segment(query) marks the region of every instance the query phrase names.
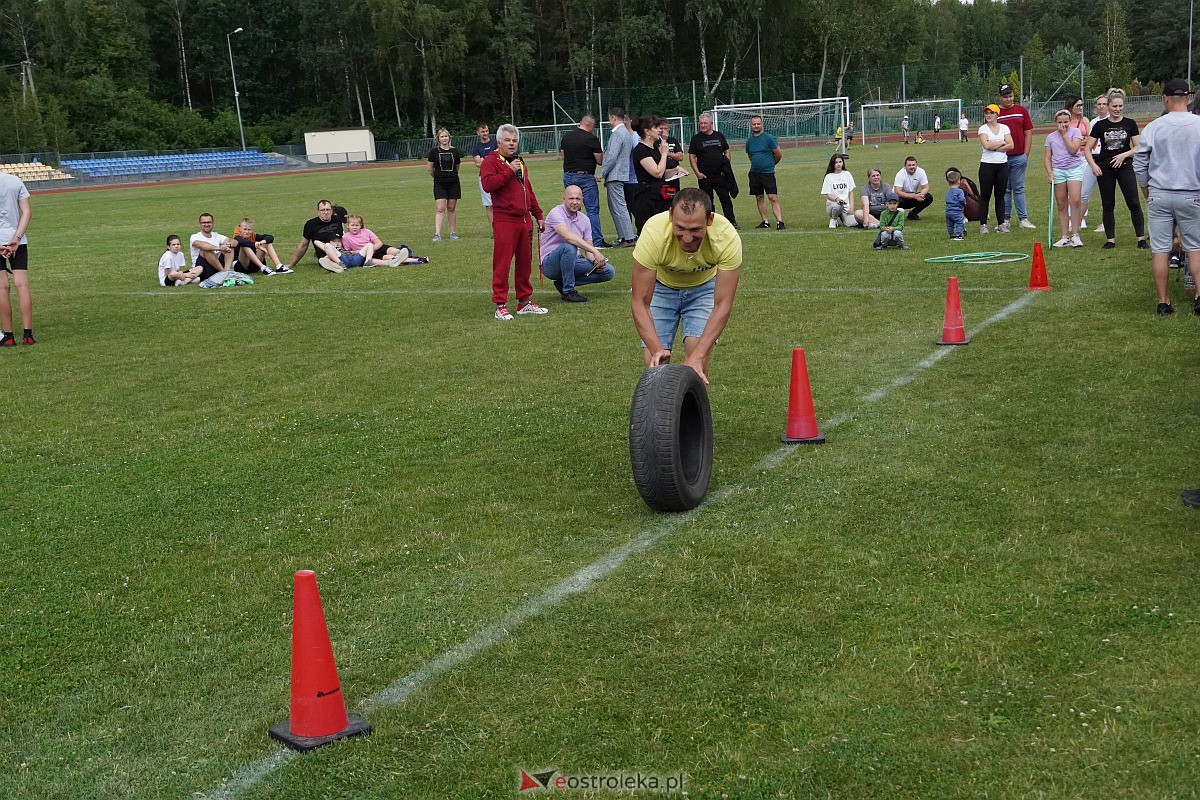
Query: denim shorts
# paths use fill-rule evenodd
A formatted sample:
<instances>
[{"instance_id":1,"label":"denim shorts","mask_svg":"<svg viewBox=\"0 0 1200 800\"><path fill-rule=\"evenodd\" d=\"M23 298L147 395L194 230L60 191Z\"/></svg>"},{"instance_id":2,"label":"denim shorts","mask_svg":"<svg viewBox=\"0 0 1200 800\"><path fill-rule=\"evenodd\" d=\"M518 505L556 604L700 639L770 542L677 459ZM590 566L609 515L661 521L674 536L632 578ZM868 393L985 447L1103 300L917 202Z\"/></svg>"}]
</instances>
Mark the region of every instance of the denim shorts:
<instances>
[{"instance_id":1,"label":"denim shorts","mask_svg":"<svg viewBox=\"0 0 1200 800\"><path fill-rule=\"evenodd\" d=\"M1071 181L1077 181L1082 182L1084 171L1086 167L1086 163L1072 168L1064 169L1052 168L1053 178L1053 183L1056 185Z\"/></svg>"},{"instance_id":2,"label":"denim shorts","mask_svg":"<svg viewBox=\"0 0 1200 800\"><path fill-rule=\"evenodd\" d=\"M656 282L650 308L657 334L664 348L672 350L677 328L682 321L684 338L700 338L714 308L715 276L701 286L685 289L674 289Z\"/></svg>"}]
</instances>

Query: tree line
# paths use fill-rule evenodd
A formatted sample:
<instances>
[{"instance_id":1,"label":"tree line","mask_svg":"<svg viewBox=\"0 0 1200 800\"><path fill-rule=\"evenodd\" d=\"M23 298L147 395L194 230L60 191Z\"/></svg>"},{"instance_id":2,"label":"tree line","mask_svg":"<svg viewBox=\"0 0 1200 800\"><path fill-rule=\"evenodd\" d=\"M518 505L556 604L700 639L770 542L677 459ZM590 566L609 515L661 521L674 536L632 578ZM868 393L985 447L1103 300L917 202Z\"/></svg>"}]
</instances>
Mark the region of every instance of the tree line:
<instances>
[{"instance_id":1,"label":"tree line","mask_svg":"<svg viewBox=\"0 0 1200 800\"><path fill-rule=\"evenodd\" d=\"M969 101L992 96L996 77L1009 78L1024 55L1026 92L1048 95L1085 56L1088 90L1143 85L1187 73L1187 0L1108 0L1102 5L1055 0L974 0L848 0L837 5L811 0L301 0L7 0L0 21L0 152L180 149L237 145L239 141L230 70L231 49L249 146L300 143L304 130L368 125L380 139L428 137L438 126L468 134L478 120L548 123L554 97L567 116L594 109L600 87L637 87L602 94L629 103L633 112L691 112L693 80L702 105L757 99L758 75L768 76L773 98L847 95L860 102L959 96Z\"/></svg>"}]
</instances>

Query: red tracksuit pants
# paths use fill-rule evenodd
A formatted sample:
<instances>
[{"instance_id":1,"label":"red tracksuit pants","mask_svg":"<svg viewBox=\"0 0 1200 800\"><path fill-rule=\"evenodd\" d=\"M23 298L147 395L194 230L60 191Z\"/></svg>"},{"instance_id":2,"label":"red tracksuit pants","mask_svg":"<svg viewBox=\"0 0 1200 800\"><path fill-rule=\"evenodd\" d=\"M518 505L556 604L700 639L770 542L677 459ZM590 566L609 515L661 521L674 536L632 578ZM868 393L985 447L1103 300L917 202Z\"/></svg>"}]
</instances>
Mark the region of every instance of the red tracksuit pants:
<instances>
[{"instance_id":1,"label":"red tracksuit pants","mask_svg":"<svg viewBox=\"0 0 1200 800\"><path fill-rule=\"evenodd\" d=\"M532 298L533 288L531 281L532 261L532 228L533 222L531 217L519 218L505 217L495 213L493 225L494 238L493 261L493 302L497 304L507 304L509 288L509 270L515 256L515 291L518 301L524 302Z\"/></svg>"}]
</instances>

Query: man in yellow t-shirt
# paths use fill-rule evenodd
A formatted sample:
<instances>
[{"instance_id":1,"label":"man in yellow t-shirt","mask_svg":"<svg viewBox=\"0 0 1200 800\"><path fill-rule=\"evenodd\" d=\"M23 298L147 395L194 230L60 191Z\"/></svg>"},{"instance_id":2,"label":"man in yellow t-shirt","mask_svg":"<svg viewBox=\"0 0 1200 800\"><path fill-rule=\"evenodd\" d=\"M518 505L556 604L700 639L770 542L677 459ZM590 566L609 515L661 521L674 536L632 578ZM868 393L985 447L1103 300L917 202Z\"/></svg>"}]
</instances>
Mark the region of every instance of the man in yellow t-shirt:
<instances>
[{"instance_id":1,"label":"man in yellow t-shirt","mask_svg":"<svg viewBox=\"0 0 1200 800\"><path fill-rule=\"evenodd\" d=\"M678 192L669 211L655 215L645 224L634 251L631 310L635 326L643 342L646 368L669 363L677 328L682 322L686 356L683 363L693 368L707 384L707 367L712 348L728 322L737 288L742 257L742 244L738 232L728 220L714 213L711 197L698 189L689 187Z\"/></svg>"}]
</instances>

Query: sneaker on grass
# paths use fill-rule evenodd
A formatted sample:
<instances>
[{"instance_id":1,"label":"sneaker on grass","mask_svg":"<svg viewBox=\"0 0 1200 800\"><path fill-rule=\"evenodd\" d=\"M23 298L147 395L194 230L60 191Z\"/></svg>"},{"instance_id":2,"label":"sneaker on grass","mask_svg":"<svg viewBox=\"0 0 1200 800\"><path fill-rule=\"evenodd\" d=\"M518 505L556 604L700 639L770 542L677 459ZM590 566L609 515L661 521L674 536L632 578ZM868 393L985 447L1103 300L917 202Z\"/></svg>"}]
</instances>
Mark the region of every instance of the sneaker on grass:
<instances>
[{"instance_id":1,"label":"sneaker on grass","mask_svg":"<svg viewBox=\"0 0 1200 800\"><path fill-rule=\"evenodd\" d=\"M36 344L36 340L31 333L23 335L23 345L32 345Z\"/></svg>"},{"instance_id":2,"label":"sneaker on grass","mask_svg":"<svg viewBox=\"0 0 1200 800\"><path fill-rule=\"evenodd\" d=\"M265 276L271 276L275 274L273 270L268 266L264 265L261 270L261 274Z\"/></svg>"},{"instance_id":3,"label":"sneaker on grass","mask_svg":"<svg viewBox=\"0 0 1200 800\"><path fill-rule=\"evenodd\" d=\"M782 220L781 220L779 221L778 221L776 226L776 230L784 230L786 226Z\"/></svg>"},{"instance_id":4,"label":"sneaker on grass","mask_svg":"<svg viewBox=\"0 0 1200 800\"><path fill-rule=\"evenodd\" d=\"M1036 229L1036 224L1032 223L1028 218L1024 218L1019 221L1019 225L1021 228L1032 229Z\"/></svg>"},{"instance_id":5,"label":"sneaker on grass","mask_svg":"<svg viewBox=\"0 0 1200 800\"><path fill-rule=\"evenodd\" d=\"M1156 313L1160 316L1173 315L1174 311L1172 304L1168 302L1161 302L1157 304Z\"/></svg>"},{"instance_id":6,"label":"sneaker on grass","mask_svg":"<svg viewBox=\"0 0 1200 800\"><path fill-rule=\"evenodd\" d=\"M14 335L12 332L5 332L1 338L0 336L0 347L15 347L16 343Z\"/></svg>"},{"instance_id":7,"label":"sneaker on grass","mask_svg":"<svg viewBox=\"0 0 1200 800\"><path fill-rule=\"evenodd\" d=\"M295 271L286 265L285 264L281 264L276 267L275 272L278 274L294 274Z\"/></svg>"},{"instance_id":8,"label":"sneaker on grass","mask_svg":"<svg viewBox=\"0 0 1200 800\"><path fill-rule=\"evenodd\" d=\"M531 300L518 303L517 315L539 315L548 313L548 309L542 307Z\"/></svg>"},{"instance_id":9,"label":"sneaker on grass","mask_svg":"<svg viewBox=\"0 0 1200 800\"><path fill-rule=\"evenodd\" d=\"M987 224L981 224L979 232L982 235L990 234L990 230Z\"/></svg>"},{"instance_id":10,"label":"sneaker on grass","mask_svg":"<svg viewBox=\"0 0 1200 800\"><path fill-rule=\"evenodd\" d=\"M764 219L759 224L754 227L757 229L770 229L770 223Z\"/></svg>"},{"instance_id":11,"label":"sneaker on grass","mask_svg":"<svg viewBox=\"0 0 1200 800\"><path fill-rule=\"evenodd\" d=\"M1009 222L1006 221L1001 223L996 226L996 232L1001 233L1009 233L1011 229Z\"/></svg>"},{"instance_id":12,"label":"sneaker on grass","mask_svg":"<svg viewBox=\"0 0 1200 800\"><path fill-rule=\"evenodd\" d=\"M495 312L495 319L503 321L510 321L514 319L513 315L509 311L506 305L497 305Z\"/></svg>"},{"instance_id":13,"label":"sneaker on grass","mask_svg":"<svg viewBox=\"0 0 1200 800\"><path fill-rule=\"evenodd\" d=\"M1058 248L1062 248L1066 247L1071 246L1072 243L1070 237L1063 236L1057 241L1053 243L1052 247Z\"/></svg>"},{"instance_id":14,"label":"sneaker on grass","mask_svg":"<svg viewBox=\"0 0 1200 800\"><path fill-rule=\"evenodd\" d=\"M1071 237L1070 244L1071 247L1083 247L1084 243L1077 233Z\"/></svg>"},{"instance_id":15,"label":"sneaker on grass","mask_svg":"<svg viewBox=\"0 0 1200 800\"><path fill-rule=\"evenodd\" d=\"M332 273L339 273L344 272L345 268L341 263L324 256L319 259L319 263L323 268Z\"/></svg>"},{"instance_id":16,"label":"sneaker on grass","mask_svg":"<svg viewBox=\"0 0 1200 800\"><path fill-rule=\"evenodd\" d=\"M451 232L449 235L449 239L452 240L456 241L460 239L460 238L456 232Z\"/></svg>"},{"instance_id":17,"label":"sneaker on grass","mask_svg":"<svg viewBox=\"0 0 1200 800\"><path fill-rule=\"evenodd\" d=\"M436 243L437 242L441 242L442 238L440 234L436 234L432 237L431 241Z\"/></svg>"}]
</instances>

